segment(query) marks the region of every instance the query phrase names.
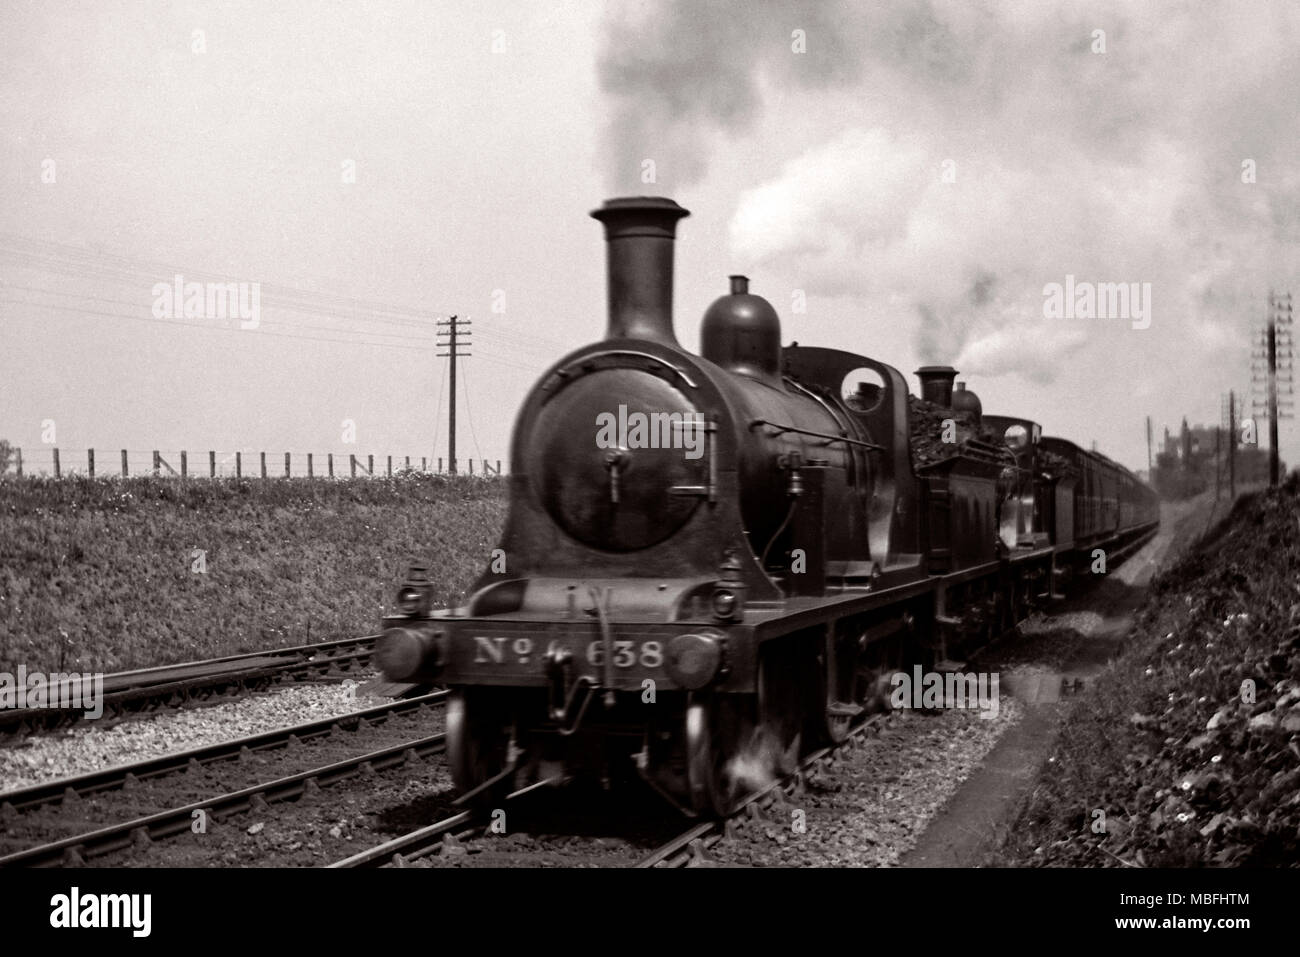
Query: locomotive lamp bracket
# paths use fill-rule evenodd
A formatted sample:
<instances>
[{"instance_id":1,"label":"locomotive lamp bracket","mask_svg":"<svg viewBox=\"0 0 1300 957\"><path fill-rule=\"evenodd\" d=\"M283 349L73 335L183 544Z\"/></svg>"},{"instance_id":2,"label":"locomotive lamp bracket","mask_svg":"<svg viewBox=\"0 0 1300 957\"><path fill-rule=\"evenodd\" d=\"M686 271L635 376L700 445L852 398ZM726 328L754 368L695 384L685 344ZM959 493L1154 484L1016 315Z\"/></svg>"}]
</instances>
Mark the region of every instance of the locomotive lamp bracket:
<instances>
[{"instance_id":1,"label":"locomotive lamp bracket","mask_svg":"<svg viewBox=\"0 0 1300 957\"><path fill-rule=\"evenodd\" d=\"M433 585L425 565L414 564L409 567L403 583L396 596L396 604L401 614L410 617L427 617L432 607Z\"/></svg>"},{"instance_id":2,"label":"locomotive lamp bracket","mask_svg":"<svg viewBox=\"0 0 1300 957\"><path fill-rule=\"evenodd\" d=\"M712 596L711 603L714 616L720 620L738 622L744 619L744 598L746 587L743 577L741 564L737 557L735 549L729 547L725 552L719 570L719 577Z\"/></svg>"}]
</instances>

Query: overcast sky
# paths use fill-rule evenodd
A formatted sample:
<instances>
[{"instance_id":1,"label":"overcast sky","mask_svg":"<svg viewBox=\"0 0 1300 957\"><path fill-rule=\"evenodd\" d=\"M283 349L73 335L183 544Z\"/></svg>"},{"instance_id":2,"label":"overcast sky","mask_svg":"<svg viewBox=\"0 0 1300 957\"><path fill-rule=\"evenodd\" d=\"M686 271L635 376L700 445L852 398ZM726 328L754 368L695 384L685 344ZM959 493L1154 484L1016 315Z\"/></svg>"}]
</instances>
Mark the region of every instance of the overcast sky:
<instances>
[{"instance_id":1,"label":"overcast sky","mask_svg":"<svg viewBox=\"0 0 1300 957\"><path fill-rule=\"evenodd\" d=\"M245 450L446 456L446 361L433 354L434 318L472 316L472 357L461 361L459 455L503 460L517 405L543 368L605 328L601 228L585 214L611 194L668 194L693 212L679 227L676 327L683 344L696 348L699 316L738 271L781 312L784 339L860 351L911 373L920 363L953 363L991 412L1031 416L1055 433L1145 468L1144 416L1161 427L1218 420L1221 394L1250 387L1250 337L1271 288L1299 293L1300 3L1266 3L692 3L468 2L5 2L0 21L0 436L24 447L39 467L43 430L79 465L86 449ZM156 316L153 286L186 278L262 282L261 322ZM1150 283L1150 328L1121 319L1044 319L1044 286L1075 281ZM1284 423L1283 456L1300 463L1296 424ZM356 423L356 444L344 442L343 420Z\"/></svg>"}]
</instances>

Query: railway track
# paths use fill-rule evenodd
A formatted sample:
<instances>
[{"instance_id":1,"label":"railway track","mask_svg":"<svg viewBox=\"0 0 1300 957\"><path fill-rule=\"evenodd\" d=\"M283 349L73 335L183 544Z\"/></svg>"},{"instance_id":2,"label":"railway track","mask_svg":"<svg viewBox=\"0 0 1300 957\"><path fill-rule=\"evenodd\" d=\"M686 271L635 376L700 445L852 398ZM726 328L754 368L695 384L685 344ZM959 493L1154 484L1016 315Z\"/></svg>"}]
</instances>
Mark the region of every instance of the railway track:
<instances>
[{"instance_id":1,"label":"railway track","mask_svg":"<svg viewBox=\"0 0 1300 957\"><path fill-rule=\"evenodd\" d=\"M442 754L445 739L441 733L404 740L389 746L174 807L155 813L44 843L0 857L0 867L79 866L95 858L190 831L197 810L216 820L270 803L293 800L321 788L361 775ZM0 818L7 820L58 801L70 805L84 797L224 761L236 761L251 754L283 748L328 736L346 728L356 729L443 703L447 692L436 692L326 719L90 774L0 794Z\"/></svg>"},{"instance_id":2,"label":"railway track","mask_svg":"<svg viewBox=\"0 0 1300 957\"><path fill-rule=\"evenodd\" d=\"M257 690L290 678L301 680L359 676L367 671L377 636L371 635L104 675L102 694L103 715L99 720L118 719L127 715L174 708L247 690ZM74 707L49 707L0 710L0 736L14 736L66 727L82 720L86 709L80 704ZM82 701L72 682L66 680L49 687L50 702Z\"/></svg>"},{"instance_id":3,"label":"railway track","mask_svg":"<svg viewBox=\"0 0 1300 957\"><path fill-rule=\"evenodd\" d=\"M843 742L814 752L805 757L793 774L772 783L748 796L724 819L699 822L663 844L636 864L636 868L667 868L682 867L708 861L707 852L739 827L751 820L765 820L767 811L801 789L806 775L815 768L855 747L877 732L889 717L889 713L881 713L868 718L850 732Z\"/></svg>"},{"instance_id":4,"label":"railway track","mask_svg":"<svg viewBox=\"0 0 1300 957\"><path fill-rule=\"evenodd\" d=\"M765 819L764 811L780 801L785 794L799 789L805 776L820 763L831 760L878 731L890 715L880 714L869 718L853 730L842 744L822 749L806 757L793 774L753 793L741 802L726 820L698 822L659 846L646 857L644 847L631 840L616 839L612 842L623 846L605 862L637 867L671 867L688 865L693 861L706 859L706 851L750 818ZM447 844L482 839L481 851L501 839L483 835L486 818L480 811L464 810L333 863L329 867L338 869L404 867L442 851ZM564 775L556 775L509 794L501 802L500 810L506 810L528 795L557 782ZM533 852L521 852L518 859L527 860ZM609 834L599 841L607 847L611 842ZM517 807L509 813L513 820L519 812ZM577 836L570 834L564 839L573 842ZM564 856L573 856L571 848Z\"/></svg>"},{"instance_id":5,"label":"railway track","mask_svg":"<svg viewBox=\"0 0 1300 957\"><path fill-rule=\"evenodd\" d=\"M335 869L361 869L388 866L402 867L413 861L431 854L440 848L448 836L455 838L468 835L482 824L482 813L471 810L465 810L434 823L370 848L328 866ZM507 806L529 794L556 783L563 775L556 775L510 793L503 798L502 805Z\"/></svg>"}]
</instances>

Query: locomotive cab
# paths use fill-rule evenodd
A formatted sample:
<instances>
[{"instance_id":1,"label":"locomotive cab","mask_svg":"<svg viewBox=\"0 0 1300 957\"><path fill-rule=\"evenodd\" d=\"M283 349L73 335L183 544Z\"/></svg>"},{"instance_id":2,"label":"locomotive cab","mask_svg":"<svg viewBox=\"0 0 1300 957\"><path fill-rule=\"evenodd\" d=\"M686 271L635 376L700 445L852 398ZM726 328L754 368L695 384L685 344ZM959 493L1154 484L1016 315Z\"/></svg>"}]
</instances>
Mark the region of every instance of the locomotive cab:
<instances>
[{"instance_id":1,"label":"locomotive cab","mask_svg":"<svg viewBox=\"0 0 1300 957\"><path fill-rule=\"evenodd\" d=\"M1009 548L1034 548L1046 545L1051 541L1050 529L1052 524L1051 507L1054 497L1050 481L1041 475L1039 448L1043 430L1037 422L1016 417L983 415L983 424L1005 448L1010 457L1009 468L1005 471L1000 505L999 538Z\"/></svg>"}]
</instances>

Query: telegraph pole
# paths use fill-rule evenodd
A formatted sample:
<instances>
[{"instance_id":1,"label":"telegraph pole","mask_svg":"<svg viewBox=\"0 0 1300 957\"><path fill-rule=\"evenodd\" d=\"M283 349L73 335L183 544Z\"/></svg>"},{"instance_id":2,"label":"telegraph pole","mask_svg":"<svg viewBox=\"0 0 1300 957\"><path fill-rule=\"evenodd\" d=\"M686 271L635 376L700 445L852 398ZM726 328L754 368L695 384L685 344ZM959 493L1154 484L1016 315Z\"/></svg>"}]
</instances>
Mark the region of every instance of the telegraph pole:
<instances>
[{"instance_id":1,"label":"telegraph pole","mask_svg":"<svg viewBox=\"0 0 1300 957\"><path fill-rule=\"evenodd\" d=\"M1280 479L1279 421L1283 414L1289 416L1288 409L1279 410L1279 405L1288 405L1286 400L1279 401L1279 384L1288 385L1287 394L1290 395L1291 373L1291 349L1290 328L1293 318L1292 314L1291 295L1275 296L1270 293L1270 308L1267 334L1269 423L1270 435L1270 486L1278 486ZM1279 345L1284 359L1288 360L1282 367L1281 384L1279 380Z\"/></svg>"},{"instance_id":2,"label":"telegraph pole","mask_svg":"<svg viewBox=\"0 0 1300 957\"><path fill-rule=\"evenodd\" d=\"M1253 399L1253 411L1267 415L1269 422L1270 456L1270 485L1276 486L1280 480L1279 420L1293 417L1293 395L1292 302L1290 294L1276 295L1270 290L1267 324L1253 344L1263 351L1252 354L1252 383L1267 383L1264 401ZM1260 369L1258 363L1265 363L1265 369Z\"/></svg>"},{"instance_id":3,"label":"telegraph pole","mask_svg":"<svg viewBox=\"0 0 1300 957\"><path fill-rule=\"evenodd\" d=\"M1275 314L1271 310L1267 330L1267 350L1268 372L1267 393L1270 441L1270 486L1277 486L1279 479L1279 456L1278 443L1279 439L1277 397L1277 350Z\"/></svg>"},{"instance_id":4,"label":"telegraph pole","mask_svg":"<svg viewBox=\"0 0 1300 957\"><path fill-rule=\"evenodd\" d=\"M1235 502L1235 452L1237 436L1236 422L1236 406L1235 391L1229 391L1229 417L1230 427L1228 436L1230 493L1229 498L1230 502Z\"/></svg>"},{"instance_id":5,"label":"telegraph pole","mask_svg":"<svg viewBox=\"0 0 1300 957\"><path fill-rule=\"evenodd\" d=\"M1152 445L1152 429L1151 418L1148 414L1146 418L1146 436L1148 451L1148 482L1154 482L1153 470Z\"/></svg>"},{"instance_id":6,"label":"telegraph pole","mask_svg":"<svg viewBox=\"0 0 1300 957\"><path fill-rule=\"evenodd\" d=\"M1215 431L1215 453L1214 457L1215 467L1215 501L1218 502L1221 494L1222 462L1221 446L1222 426L1216 426Z\"/></svg>"},{"instance_id":7,"label":"telegraph pole","mask_svg":"<svg viewBox=\"0 0 1300 957\"><path fill-rule=\"evenodd\" d=\"M457 474L456 443L456 385L457 359L461 357L469 357L469 353L460 350L468 348L470 331L462 328L471 325L470 320L460 320L454 314L450 319L437 321L438 327L446 327L448 331L436 333L441 338L437 346L447 348L447 352L436 355L450 358L449 444L449 474Z\"/></svg>"}]
</instances>

